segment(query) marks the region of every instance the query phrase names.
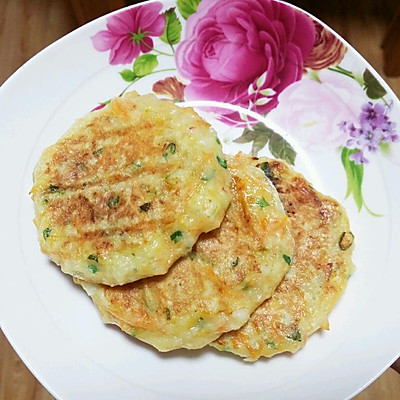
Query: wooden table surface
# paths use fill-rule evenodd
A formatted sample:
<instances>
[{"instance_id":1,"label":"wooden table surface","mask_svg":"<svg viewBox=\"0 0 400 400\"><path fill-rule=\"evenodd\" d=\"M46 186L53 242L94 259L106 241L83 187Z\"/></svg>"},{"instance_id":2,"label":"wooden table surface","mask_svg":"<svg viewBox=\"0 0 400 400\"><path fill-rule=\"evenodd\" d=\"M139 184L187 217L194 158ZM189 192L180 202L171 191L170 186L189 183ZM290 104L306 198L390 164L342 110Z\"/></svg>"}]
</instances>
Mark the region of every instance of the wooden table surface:
<instances>
[{"instance_id":1,"label":"wooden table surface","mask_svg":"<svg viewBox=\"0 0 400 400\"><path fill-rule=\"evenodd\" d=\"M68 0L0 0L0 85L4 82L18 67L43 48L79 25ZM384 77L381 44L390 20L390 16L399 0L346 0L324 1L312 0L296 1L292 1L323 20L340 34L362 54L385 79L395 92L400 96L400 78ZM49 400L54 399L34 377L21 361L0 330L0 400ZM390 369L354 399L358 400L400 400L400 375Z\"/></svg>"}]
</instances>

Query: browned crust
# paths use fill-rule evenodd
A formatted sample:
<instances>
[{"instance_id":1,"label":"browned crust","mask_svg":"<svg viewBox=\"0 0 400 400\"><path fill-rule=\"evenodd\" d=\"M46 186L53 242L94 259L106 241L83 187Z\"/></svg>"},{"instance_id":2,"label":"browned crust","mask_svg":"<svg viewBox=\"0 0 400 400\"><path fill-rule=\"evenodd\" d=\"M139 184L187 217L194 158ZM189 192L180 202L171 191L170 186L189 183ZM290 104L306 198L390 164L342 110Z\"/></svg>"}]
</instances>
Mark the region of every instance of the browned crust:
<instances>
[{"instance_id":1,"label":"browned crust","mask_svg":"<svg viewBox=\"0 0 400 400\"><path fill-rule=\"evenodd\" d=\"M348 220L344 209L337 201L316 191L304 177L292 170L284 161L264 159L254 159L254 164L263 169L276 187L291 222L291 229L295 242L295 255L290 270L270 299L266 300L252 315L248 323L239 330L222 335L213 345L219 349L233 352L253 361L261 356L269 357L285 351L294 352L304 346L309 335L320 328L328 329L328 315L344 291L349 276L353 270L351 259L354 244L347 243L346 249L341 248L340 243L344 232L350 232Z\"/></svg>"}]
</instances>

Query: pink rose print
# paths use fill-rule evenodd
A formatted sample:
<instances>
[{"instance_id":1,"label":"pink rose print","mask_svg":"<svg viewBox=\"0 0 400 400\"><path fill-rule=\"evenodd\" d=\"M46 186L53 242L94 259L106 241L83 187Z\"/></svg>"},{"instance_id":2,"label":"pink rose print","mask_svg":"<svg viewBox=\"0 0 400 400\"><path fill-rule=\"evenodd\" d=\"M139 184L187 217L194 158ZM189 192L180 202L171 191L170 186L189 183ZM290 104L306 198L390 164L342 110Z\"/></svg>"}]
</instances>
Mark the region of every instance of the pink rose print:
<instances>
[{"instance_id":1,"label":"pink rose print","mask_svg":"<svg viewBox=\"0 0 400 400\"><path fill-rule=\"evenodd\" d=\"M128 9L107 18L106 30L99 31L97 34L91 37L93 45L97 51L110 51L109 58L109 63L113 65L124 64L129 64L142 53L150 52L153 48L153 39L150 37L158 37L162 35L166 24L165 17L160 12L163 6L161 2L155 2Z\"/></svg>"},{"instance_id":2,"label":"pink rose print","mask_svg":"<svg viewBox=\"0 0 400 400\"><path fill-rule=\"evenodd\" d=\"M304 147L311 151L331 150L346 143L348 136L343 130L341 126L342 121L352 121L357 119L361 107L365 102L365 95L360 85L354 80L332 71L324 70L319 73L320 82L305 78L289 86L280 94L278 107L269 114L270 119L292 136Z\"/></svg>"},{"instance_id":3,"label":"pink rose print","mask_svg":"<svg viewBox=\"0 0 400 400\"><path fill-rule=\"evenodd\" d=\"M179 45L176 52L176 63L179 74L190 81L185 89L185 99L190 100L209 100L225 102L248 108L260 114L265 114L277 105L279 93L290 84L302 78L304 60L312 49L315 37L315 29L312 20L307 16L278 1L268 0L202 0L196 12L189 17L186 24L185 38ZM238 115L227 111L224 118L239 119Z\"/></svg>"}]
</instances>

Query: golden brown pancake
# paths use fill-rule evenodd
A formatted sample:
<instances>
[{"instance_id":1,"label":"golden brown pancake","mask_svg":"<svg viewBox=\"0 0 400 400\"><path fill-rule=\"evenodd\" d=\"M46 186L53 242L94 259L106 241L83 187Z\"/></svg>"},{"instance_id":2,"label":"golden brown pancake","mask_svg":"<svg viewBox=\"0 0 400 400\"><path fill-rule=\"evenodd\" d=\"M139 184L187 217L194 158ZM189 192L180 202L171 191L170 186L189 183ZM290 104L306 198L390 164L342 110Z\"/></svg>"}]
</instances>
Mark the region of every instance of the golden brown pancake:
<instances>
[{"instance_id":1,"label":"golden brown pancake","mask_svg":"<svg viewBox=\"0 0 400 400\"><path fill-rule=\"evenodd\" d=\"M275 188L265 177L262 170L252 165L252 160L240 155L228 160L228 166L232 176L232 200L220 228L208 233L202 234L190 254L177 261L166 275L146 279L119 287L108 287L77 280L92 298L105 322L117 324L121 329L163 351L181 348L201 348L227 331L238 328L246 322L254 309L272 294L289 267L288 262L293 257L294 245L289 228L289 221Z\"/></svg>"},{"instance_id":2,"label":"golden brown pancake","mask_svg":"<svg viewBox=\"0 0 400 400\"><path fill-rule=\"evenodd\" d=\"M337 201L314 190L308 181L282 161L261 158L254 160L254 164L264 171L276 188L291 222L291 229L295 242L295 252L290 269L272 296L256 309L246 324L238 330L225 333L211 345L222 351L228 351L243 357L248 361L254 361L261 357L269 357L282 352L295 352L304 346L309 336L319 328L328 329L328 316L343 293L353 268L351 257L353 250L353 238L345 210Z\"/></svg>"},{"instance_id":3,"label":"golden brown pancake","mask_svg":"<svg viewBox=\"0 0 400 400\"><path fill-rule=\"evenodd\" d=\"M176 260L190 251L200 234L218 228L230 201L230 177L219 141L213 129L191 109L177 107L171 102L159 100L153 95L140 96L132 92L113 100L101 110L95 111L78 120L64 136L44 151L35 169L32 196L35 206L35 223L39 232L40 249L60 266L62 271L84 280L113 286L135 281L141 278L165 273Z\"/></svg>"}]
</instances>

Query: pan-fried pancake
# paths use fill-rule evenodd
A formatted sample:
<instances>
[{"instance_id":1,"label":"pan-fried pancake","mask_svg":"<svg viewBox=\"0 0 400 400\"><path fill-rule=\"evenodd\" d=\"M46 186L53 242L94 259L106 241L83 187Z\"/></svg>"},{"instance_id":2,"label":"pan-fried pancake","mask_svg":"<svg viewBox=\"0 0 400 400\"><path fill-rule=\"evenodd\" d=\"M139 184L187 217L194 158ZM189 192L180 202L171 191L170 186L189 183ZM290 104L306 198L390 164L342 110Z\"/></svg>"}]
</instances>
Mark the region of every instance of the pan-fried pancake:
<instances>
[{"instance_id":1,"label":"pan-fried pancake","mask_svg":"<svg viewBox=\"0 0 400 400\"><path fill-rule=\"evenodd\" d=\"M64 272L84 280L113 286L135 281L141 278L165 273L174 262L190 250L200 234L215 229L220 225L230 200L230 175L215 131L191 109L178 107L171 102L159 100L153 95L140 96L133 92L112 100L105 108L93 112L78 120L64 136L44 151L35 169L32 196L35 206L35 223L39 232L40 247Z\"/></svg>"},{"instance_id":2,"label":"pan-fried pancake","mask_svg":"<svg viewBox=\"0 0 400 400\"><path fill-rule=\"evenodd\" d=\"M337 201L314 190L304 177L297 173L283 161L264 159L255 159L254 164L260 167L272 181L278 192L290 219L292 232L295 242L295 254L291 261L291 268L272 296L266 301L251 315L250 319L241 329L224 334L211 345L218 349L231 352L246 358L247 361L254 361L262 356L269 357L282 352L295 352L305 345L308 336L320 328L328 329L328 316L345 289L347 281L353 270L351 258L353 250L353 238L345 210Z\"/></svg>"},{"instance_id":3,"label":"pan-fried pancake","mask_svg":"<svg viewBox=\"0 0 400 400\"><path fill-rule=\"evenodd\" d=\"M232 176L232 200L220 228L208 233L202 234L190 254L177 261L166 275L146 279L119 287L108 287L75 280L82 285L92 298L105 322L117 324L121 329L163 351L181 348L201 348L225 332L242 326L255 308L271 295L289 268L288 261L293 257L294 242L289 229L289 220L277 193L271 182L265 179L263 171L251 164L252 160L241 156L228 160L228 166Z\"/></svg>"}]
</instances>

